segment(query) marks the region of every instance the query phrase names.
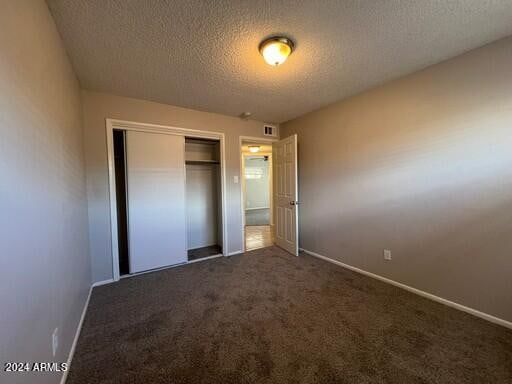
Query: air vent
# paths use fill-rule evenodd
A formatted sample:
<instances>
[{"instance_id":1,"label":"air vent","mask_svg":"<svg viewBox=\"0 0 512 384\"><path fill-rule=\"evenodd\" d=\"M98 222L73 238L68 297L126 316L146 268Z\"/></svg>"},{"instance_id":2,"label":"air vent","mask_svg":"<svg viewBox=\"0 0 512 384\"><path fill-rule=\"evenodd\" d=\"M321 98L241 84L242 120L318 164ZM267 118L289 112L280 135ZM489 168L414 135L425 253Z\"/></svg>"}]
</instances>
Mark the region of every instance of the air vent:
<instances>
[{"instance_id":1,"label":"air vent","mask_svg":"<svg viewBox=\"0 0 512 384\"><path fill-rule=\"evenodd\" d=\"M276 137L277 135L277 129L276 127L272 125L267 124L265 125L264 126L264 135L267 136L271 136Z\"/></svg>"}]
</instances>

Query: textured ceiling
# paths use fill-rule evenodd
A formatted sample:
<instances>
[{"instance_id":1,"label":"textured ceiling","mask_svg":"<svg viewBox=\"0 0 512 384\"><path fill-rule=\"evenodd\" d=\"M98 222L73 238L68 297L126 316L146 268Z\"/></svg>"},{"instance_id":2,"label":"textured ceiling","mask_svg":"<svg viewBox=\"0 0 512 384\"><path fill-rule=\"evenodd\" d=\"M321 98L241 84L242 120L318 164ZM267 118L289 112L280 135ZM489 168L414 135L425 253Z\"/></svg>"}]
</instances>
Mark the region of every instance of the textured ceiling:
<instances>
[{"instance_id":1,"label":"textured ceiling","mask_svg":"<svg viewBox=\"0 0 512 384\"><path fill-rule=\"evenodd\" d=\"M512 0L316 0L295 1L289 0L178 0L174 1L140 0L47 0L83 88L234 116L249 110L254 119L270 122L283 122L394 78L407 74L487 43L512 34ZM258 45L263 38L276 33L285 33L296 41L296 50L282 66L274 68L264 62L258 51Z\"/></svg>"}]
</instances>

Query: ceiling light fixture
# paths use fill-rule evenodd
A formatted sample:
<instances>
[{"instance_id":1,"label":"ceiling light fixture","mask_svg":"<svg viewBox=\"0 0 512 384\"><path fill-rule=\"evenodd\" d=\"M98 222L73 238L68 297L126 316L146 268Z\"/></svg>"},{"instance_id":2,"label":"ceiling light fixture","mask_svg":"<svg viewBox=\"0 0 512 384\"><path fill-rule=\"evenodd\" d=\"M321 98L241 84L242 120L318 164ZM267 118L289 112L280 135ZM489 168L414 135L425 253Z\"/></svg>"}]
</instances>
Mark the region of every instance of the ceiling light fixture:
<instances>
[{"instance_id":1,"label":"ceiling light fixture","mask_svg":"<svg viewBox=\"0 0 512 384\"><path fill-rule=\"evenodd\" d=\"M251 116L251 112L246 111L248 112L243 112L239 115L240 119L244 120L245 121L249 120L249 119Z\"/></svg>"},{"instance_id":2,"label":"ceiling light fixture","mask_svg":"<svg viewBox=\"0 0 512 384\"><path fill-rule=\"evenodd\" d=\"M259 152L260 148L260 146L251 145L250 147L249 145L249 150L251 153L255 153Z\"/></svg>"},{"instance_id":3,"label":"ceiling light fixture","mask_svg":"<svg viewBox=\"0 0 512 384\"><path fill-rule=\"evenodd\" d=\"M259 50L266 62L270 65L274 66L278 66L286 61L289 55L293 52L295 45L291 39L283 36L273 36L262 41L259 46Z\"/></svg>"}]
</instances>

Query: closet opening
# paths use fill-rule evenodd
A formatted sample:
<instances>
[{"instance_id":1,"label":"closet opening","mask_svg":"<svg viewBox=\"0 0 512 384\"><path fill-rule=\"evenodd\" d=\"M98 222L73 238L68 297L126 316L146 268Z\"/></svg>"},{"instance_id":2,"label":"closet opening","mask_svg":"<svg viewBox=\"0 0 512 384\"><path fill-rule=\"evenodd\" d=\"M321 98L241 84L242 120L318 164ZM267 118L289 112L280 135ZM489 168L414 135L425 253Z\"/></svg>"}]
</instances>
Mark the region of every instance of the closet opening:
<instances>
[{"instance_id":1,"label":"closet opening","mask_svg":"<svg viewBox=\"0 0 512 384\"><path fill-rule=\"evenodd\" d=\"M187 254L189 262L222 255L222 231L223 227L222 220L221 181L220 154L220 140L185 137L186 199L187 235Z\"/></svg>"},{"instance_id":2,"label":"closet opening","mask_svg":"<svg viewBox=\"0 0 512 384\"><path fill-rule=\"evenodd\" d=\"M220 140L171 135L166 135L113 129L113 154L116 191L115 189L117 233L117 245L120 277L186 262L193 262L223 255L222 197L220 157ZM159 259L154 258L154 254L160 254ZM180 225L180 217L184 218Z\"/></svg>"},{"instance_id":3,"label":"closet opening","mask_svg":"<svg viewBox=\"0 0 512 384\"><path fill-rule=\"evenodd\" d=\"M115 129L113 133L114 161L115 170L117 214L118 242L119 264L119 271L121 276L124 275L129 274L129 261L127 211L126 180L125 131Z\"/></svg>"}]
</instances>

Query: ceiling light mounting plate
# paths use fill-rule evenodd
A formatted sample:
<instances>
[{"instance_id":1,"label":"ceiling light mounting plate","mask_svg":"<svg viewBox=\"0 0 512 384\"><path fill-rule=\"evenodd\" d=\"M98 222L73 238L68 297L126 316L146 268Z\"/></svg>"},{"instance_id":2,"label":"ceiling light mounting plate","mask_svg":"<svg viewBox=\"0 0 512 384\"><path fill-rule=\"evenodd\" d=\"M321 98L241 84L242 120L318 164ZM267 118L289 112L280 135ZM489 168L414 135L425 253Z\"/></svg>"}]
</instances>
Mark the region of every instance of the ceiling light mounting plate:
<instances>
[{"instance_id":1,"label":"ceiling light mounting plate","mask_svg":"<svg viewBox=\"0 0 512 384\"><path fill-rule=\"evenodd\" d=\"M290 46L292 53L295 48L295 45L292 39L284 36L272 36L263 40L259 45L259 50L261 54L262 52L264 47L270 43L274 42L278 42L283 43L289 46L289 48Z\"/></svg>"}]
</instances>

